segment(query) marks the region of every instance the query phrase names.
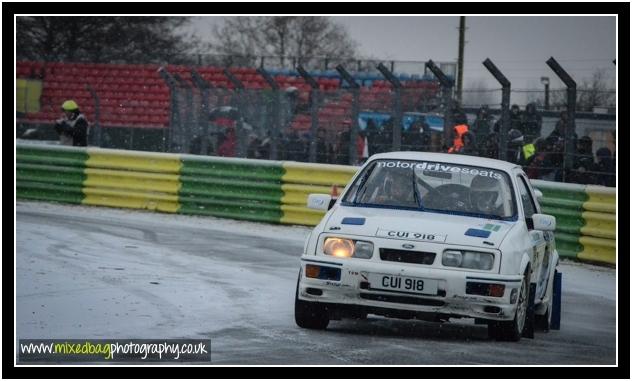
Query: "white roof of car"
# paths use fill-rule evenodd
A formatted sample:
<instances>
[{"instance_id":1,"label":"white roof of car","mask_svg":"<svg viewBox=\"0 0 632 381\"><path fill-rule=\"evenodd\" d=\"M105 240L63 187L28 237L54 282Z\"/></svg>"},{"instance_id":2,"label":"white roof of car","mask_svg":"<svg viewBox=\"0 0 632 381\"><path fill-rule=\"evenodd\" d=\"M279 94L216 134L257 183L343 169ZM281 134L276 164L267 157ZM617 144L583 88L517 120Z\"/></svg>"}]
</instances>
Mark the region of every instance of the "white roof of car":
<instances>
[{"instance_id":1,"label":"white roof of car","mask_svg":"<svg viewBox=\"0 0 632 381\"><path fill-rule=\"evenodd\" d=\"M494 159L457 154L418 152L414 152L391 152L372 155L369 159L369 161L380 159L408 160L427 161L447 163L483 167L496 169L511 172L512 169L521 167L513 163Z\"/></svg>"}]
</instances>

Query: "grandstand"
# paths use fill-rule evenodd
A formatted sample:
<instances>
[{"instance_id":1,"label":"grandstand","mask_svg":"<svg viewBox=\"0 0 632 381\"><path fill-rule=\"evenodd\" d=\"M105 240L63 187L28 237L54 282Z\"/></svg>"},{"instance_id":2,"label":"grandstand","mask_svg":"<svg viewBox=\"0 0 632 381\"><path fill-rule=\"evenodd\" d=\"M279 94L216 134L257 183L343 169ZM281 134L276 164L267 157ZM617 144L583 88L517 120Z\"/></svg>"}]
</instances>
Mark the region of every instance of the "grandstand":
<instances>
[{"instance_id":1,"label":"grandstand","mask_svg":"<svg viewBox=\"0 0 632 381\"><path fill-rule=\"evenodd\" d=\"M30 124L52 124L60 115L59 107L65 99L75 99L90 121L96 121L96 111L95 100L90 90L94 91L99 99L99 126L106 128L168 128L171 122L172 106L171 101L173 94L159 72L160 65L145 65L89 63L31 62L19 61L16 66L17 78L43 81L39 111L19 115L17 123ZM341 90L348 87L336 71L315 71L310 74L319 85L323 98L318 113L319 124L322 128L340 130L350 125L352 94ZM386 110L391 106L390 83L371 73L356 73L355 78L360 87L360 101L362 109L377 111ZM222 67L199 67L176 65L168 65L164 69L192 85L192 70L196 71L212 88L234 90L234 85L225 74ZM309 102L312 89L296 71L284 69L269 69L269 73L281 89L296 88L300 102ZM255 68L238 67L229 69L236 79L248 90L262 90L271 88ZM438 86L431 78L401 74L400 78L406 89L419 89L434 93L438 90ZM311 120L309 113L299 113L293 116L291 129L306 130L310 128ZM406 97L405 102L414 103L415 99Z\"/></svg>"}]
</instances>

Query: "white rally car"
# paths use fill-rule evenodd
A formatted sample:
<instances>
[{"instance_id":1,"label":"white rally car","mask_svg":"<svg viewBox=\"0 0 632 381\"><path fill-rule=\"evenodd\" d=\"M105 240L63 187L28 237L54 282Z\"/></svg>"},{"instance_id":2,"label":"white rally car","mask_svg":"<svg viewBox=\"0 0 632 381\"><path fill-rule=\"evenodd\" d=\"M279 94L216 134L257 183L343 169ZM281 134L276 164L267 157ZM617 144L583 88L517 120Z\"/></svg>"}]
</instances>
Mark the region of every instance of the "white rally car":
<instances>
[{"instance_id":1,"label":"white rally car","mask_svg":"<svg viewBox=\"0 0 632 381\"><path fill-rule=\"evenodd\" d=\"M477 323L487 323L491 338L516 341L525 333L526 321L530 328L538 324L547 331L552 309L553 280L558 260L554 239L555 217L542 214L537 198L542 194L534 190L520 166L502 161L459 155L410 152L395 152L372 156L353 178L340 198L334 202L328 194L309 194L308 207L316 209L329 210L307 239L302 257L295 302L295 321L302 328L325 329L331 320L346 317L363 318L370 314L399 318L413 318L435 321L446 321L451 318L475 318Z\"/></svg>"}]
</instances>

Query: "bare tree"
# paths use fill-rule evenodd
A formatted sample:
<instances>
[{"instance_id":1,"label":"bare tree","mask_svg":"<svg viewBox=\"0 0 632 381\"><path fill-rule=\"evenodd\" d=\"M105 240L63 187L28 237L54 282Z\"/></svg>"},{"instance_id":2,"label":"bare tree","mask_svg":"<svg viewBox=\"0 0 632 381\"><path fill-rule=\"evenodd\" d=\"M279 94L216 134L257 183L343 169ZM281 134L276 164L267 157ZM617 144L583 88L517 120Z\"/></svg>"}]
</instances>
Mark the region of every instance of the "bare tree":
<instances>
[{"instance_id":1,"label":"bare tree","mask_svg":"<svg viewBox=\"0 0 632 381\"><path fill-rule=\"evenodd\" d=\"M217 53L230 56L261 56L276 57L281 65L287 64L288 57L298 62L308 66L311 58L316 57L347 58L356 57L356 43L352 40L344 27L334 22L331 18L325 17L281 16L283 17L227 17L222 27L215 27L213 31L214 41L211 46Z\"/></svg>"},{"instance_id":2,"label":"bare tree","mask_svg":"<svg viewBox=\"0 0 632 381\"><path fill-rule=\"evenodd\" d=\"M112 62L139 63L186 61L186 56L199 42L191 36L179 34L175 31L190 20L186 17L153 17L89 16L17 16L16 21L16 51L18 60L69 61Z\"/></svg>"},{"instance_id":3,"label":"bare tree","mask_svg":"<svg viewBox=\"0 0 632 381\"><path fill-rule=\"evenodd\" d=\"M599 69L594 71L591 77L587 79L584 79L578 87L577 98L577 106L579 111L592 111L596 107L613 107L615 103L615 90L611 89L608 84L609 80L607 73L605 69Z\"/></svg>"},{"instance_id":4,"label":"bare tree","mask_svg":"<svg viewBox=\"0 0 632 381\"><path fill-rule=\"evenodd\" d=\"M610 80L605 69L597 69L592 74L590 78L583 79L577 86L577 97L576 99L577 111L586 112L592 112L595 107L615 107L616 91L609 85ZM550 110L564 110L568 107L567 102L567 90L563 88L551 89L549 95ZM544 91L535 91L528 95L529 102L534 102L538 105L544 105Z\"/></svg>"}]
</instances>

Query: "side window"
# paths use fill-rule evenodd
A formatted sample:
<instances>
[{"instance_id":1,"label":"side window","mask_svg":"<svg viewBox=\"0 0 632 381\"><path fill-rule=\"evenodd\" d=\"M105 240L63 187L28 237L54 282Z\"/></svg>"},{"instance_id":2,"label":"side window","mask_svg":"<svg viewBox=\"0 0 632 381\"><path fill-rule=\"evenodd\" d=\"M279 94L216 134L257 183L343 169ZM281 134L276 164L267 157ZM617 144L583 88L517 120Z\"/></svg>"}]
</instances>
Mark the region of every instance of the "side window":
<instances>
[{"instance_id":1,"label":"side window","mask_svg":"<svg viewBox=\"0 0 632 381\"><path fill-rule=\"evenodd\" d=\"M536 209L535 204L530 193L523 177L519 176L518 186L524 210L525 216L526 218L530 218L536 213Z\"/></svg>"}]
</instances>

